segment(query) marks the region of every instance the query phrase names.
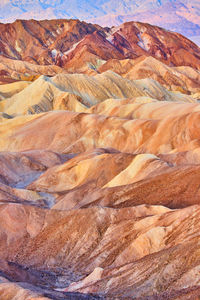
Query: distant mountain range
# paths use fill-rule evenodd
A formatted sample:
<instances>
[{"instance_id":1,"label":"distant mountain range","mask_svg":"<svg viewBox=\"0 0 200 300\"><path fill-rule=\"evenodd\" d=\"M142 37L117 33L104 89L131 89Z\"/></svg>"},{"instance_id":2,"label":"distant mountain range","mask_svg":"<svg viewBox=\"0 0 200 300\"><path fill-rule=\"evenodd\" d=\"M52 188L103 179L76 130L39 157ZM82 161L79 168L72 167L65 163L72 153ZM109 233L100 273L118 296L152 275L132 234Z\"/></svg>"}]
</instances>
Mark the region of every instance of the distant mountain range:
<instances>
[{"instance_id":1,"label":"distant mountain range","mask_svg":"<svg viewBox=\"0 0 200 300\"><path fill-rule=\"evenodd\" d=\"M115 26L127 21L138 21L145 22L166 28L166 29L178 32L198 42L200 38L200 4L199 0L195 0L191 1L187 0L136 0L123 0L119 1L113 0L98 0L94 1L88 0L57 0L1 0L0 7L0 22L11 22L17 19L33 19L72 18L77 18L81 20L90 21L105 26Z\"/></svg>"}]
</instances>

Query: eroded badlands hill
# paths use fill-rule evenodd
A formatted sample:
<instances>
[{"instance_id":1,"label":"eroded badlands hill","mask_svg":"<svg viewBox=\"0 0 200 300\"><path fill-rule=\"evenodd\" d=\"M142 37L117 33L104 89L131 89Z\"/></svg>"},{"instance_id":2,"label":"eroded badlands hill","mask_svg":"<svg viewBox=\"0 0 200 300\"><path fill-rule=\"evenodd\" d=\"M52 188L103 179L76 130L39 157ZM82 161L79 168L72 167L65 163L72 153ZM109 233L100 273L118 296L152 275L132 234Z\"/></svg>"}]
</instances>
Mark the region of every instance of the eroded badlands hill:
<instances>
[{"instance_id":1,"label":"eroded badlands hill","mask_svg":"<svg viewBox=\"0 0 200 300\"><path fill-rule=\"evenodd\" d=\"M125 23L117 27L106 28L75 20L52 20L50 21L19 20L10 24L0 24L0 51L1 65L0 78L2 82L23 79L31 80L32 76L39 74L48 75L54 75L63 71L58 66L62 67L69 72L90 73L94 72L105 62L110 59L133 59L142 55L151 56L169 65L176 66L190 66L196 69L200 68L199 60L200 56L200 52L199 47L189 40L179 34L164 30L162 28L143 23L135 22L131 22Z\"/></svg>"},{"instance_id":2,"label":"eroded badlands hill","mask_svg":"<svg viewBox=\"0 0 200 300\"><path fill-rule=\"evenodd\" d=\"M98 298L114 299L120 297L127 299L141 299L147 296L175 299L180 296L188 298L198 294L198 270L199 174L200 149L199 144L199 118L200 104L190 96L170 92L159 84L151 80L139 81L129 81L109 72L93 77L81 75L59 75L51 79L41 78L32 83L21 83L2 86L1 90L4 97L1 103L9 104L7 109L2 111L2 120L0 126L1 168L0 172L1 232L0 268L3 276L0 286L0 295L13 299L13 294L20 299L29 299L32 292L36 299L67 299L72 296L76 299L87 297L91 294ZM32 111L32 115L28 115L26 99L37 103L40 108L41 99L49 99L41 93L49 89L53 92L52 105L43 113ZM69 99L63 108L67 111L51 111L57 98ZM9 115L7 110L13 106L13 114ZM155 94L146 94L148 89ZM118 99L125 96L130 99Z\"/></svg>"},{"instance_id":3,"label":"eroded badlands hill","mask_svg":"<svg viewBox=\"0 0 200 300\"><path fill-rule=\"evenodd\" d=\"M8 25L2 36L5 52L0 65L2 72L0 90L0 287L0 299L12 300L49 299L58 300L75 299L198 299L200 292L199 260L200 192L200 93L199 48L181 36L142 23L127 23L121 27L109 29L72 20L62 21L49 22L21 21ZM28 39L14 46L14 35L16 44L21 33ZM150 47L145 44L150 34ZM48 37L52 43L45 44Z\"/></svg>"}]
</instances>

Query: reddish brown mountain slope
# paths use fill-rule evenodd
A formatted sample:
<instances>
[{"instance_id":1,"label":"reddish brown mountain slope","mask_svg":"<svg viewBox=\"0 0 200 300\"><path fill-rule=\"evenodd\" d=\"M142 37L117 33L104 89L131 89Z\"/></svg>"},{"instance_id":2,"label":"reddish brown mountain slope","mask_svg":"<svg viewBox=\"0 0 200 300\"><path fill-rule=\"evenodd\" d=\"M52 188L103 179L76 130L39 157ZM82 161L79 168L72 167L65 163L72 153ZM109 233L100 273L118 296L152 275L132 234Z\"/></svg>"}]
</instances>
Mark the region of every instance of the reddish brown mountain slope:
<instances>
[{"instance_id":1,"label":"reddish brown mountain slope","mask_svg":"<svg viewBox=\"0 0 200 300\"><path fill-rule=\"evenodd\" d=\"M200 50L195 44L179 34L167 31L161 28L147 24L133 22L125 23L119 27L105 28L95 25L89 24L75 20L29 21L19 20L11 24L0 24L0 55L10 58L42 65L50 65L54 64L64 66L67 70L72 71L76 70L84 72L86 67L89 63L90 68L96 69L101 60L107 60L111 58L116 58L120 59L129 58L134 58L143 55L152 56L170 65L178 66L183 65L191 66L197 69L200 68L199 57L200 59Z\"/></svg>"}]
</instances>

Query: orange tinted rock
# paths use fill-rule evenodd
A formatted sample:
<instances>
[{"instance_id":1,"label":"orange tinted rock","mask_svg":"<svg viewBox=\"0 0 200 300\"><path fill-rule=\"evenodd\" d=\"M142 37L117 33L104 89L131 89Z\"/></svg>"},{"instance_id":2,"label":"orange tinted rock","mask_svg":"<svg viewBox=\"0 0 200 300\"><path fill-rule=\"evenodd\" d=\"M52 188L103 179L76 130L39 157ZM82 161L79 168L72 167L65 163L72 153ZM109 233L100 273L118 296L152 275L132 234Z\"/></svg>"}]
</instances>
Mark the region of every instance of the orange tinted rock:
<instances>
[{"instance_id":1,"label":"orange tinted rock","mask_svg":"<svg viewBox=\"0 0 200 300\"><path fill-rule=\"evenodd\" d=\"M12 24L0 24L0 34L2 58L1 63L0 82L18 79L26 80L0 86L0 274L0 298L5 299L116 299L191 299L199 295L199 249L200 197L199 184L200 180L199 91L199 48L191 42L180 35L146 24L131 22L110 29L74 20L32 21L18 21ZM86 74L67 74L77 72Z\"/></svg>"},{"instance_id":2,"label":"orange tinted rock","mask_svg":"<svg viewBox=\"0 0 200 300\"><path fill-rule=\"evenodd\" d=\"M129 59L123 60L112 59L101 65L98 69L99 72L104 72L107 70L112 70L117 73L131 80L147 78L148 77L152 78L157 81L168 89L181 92L186 94L191 92L194 93L198 92L199 88L199 84L200 78L198 71L190 67L173 67L168 66L159 60L152 57L142 56L134 60Z\"/></svg>"},{"instance_id":3,"label":"orange tinted rock","mask_svg":"<svg viewBox=\"0 0 200 300\"><path fill-rule=\"evenodd\" d=\"M148 256L131 264L124 265L117 268L109 268L104 270L100 280L88 283L84 285L84 281L81 288L81 284L77 285L77 289L73 288L73 290L91 293L99 293L108 297L125 297L129 299L135 298L146 299L147 296L151 299L198 299L199 294L198 281L197 279L198 275L199 263L198 259L199 247L200 246L193 242L183 245L175 246L170 249ZM179 268L177 268L177 263L179 264ZM189 276L191 280L188 280Z\"/></svg>"},{"instance_id":4,"label":"orange tinted rock","mask_svg":"<svg viewBox=\"0 0 200 300\"><path fill-rule=\"evenodd\" d=\"M100 205L112 207L129 207L146 203L156 205L162 204L162 205L173 208L183 207L187 207L188 205L199 204L199 196L198 185L199 179L198 174L199 170L199 166L189 166L169 168L168 171L143 180L133 184L96 190L82 198L77 207L86 207L96 205ZM65 200L67 202L67 195Z\"/></svg>"},{"instance_id":5,"label":"orange tinted rock","mask_svg":"<svg viewBox=\"0 0 200 300\"><path fill-rule=\"evenodd\" d=\"M76 188L83 185L87 185L88 190L90 185L94 188L95 187L102 187L130 164L134 156L130 154L121 153L116 151L112 152L112 150L102 149L95 149L97 150L86 153L78 155L64 164L60 165L57 167L50 168L36 181L28 187L33 190L47 191L53 193L62 192Z\"/></svg>"},{"instance_id":6,"label":"orange tinted rock","mask_svg":"<svg viewBox=\"0 0 200 300\"><path fill-rule=\"evenodd\" d=\"M78 71L83 72L87 72L87 63L91 64L97 68L99 59L106 60L113 58L123 59L126 58L134 58L143 55L152 56L164 62L178 66L182 65L189 66L199 69L199 59L200 55L199 48L195 44L179 34L164 30L162 28L143 23L135 22L131 22L125 23L119 27L105 28L76 20L51 20L39 21L31 20L27 21L23 20L18 20L11 24L0 24L0 36L1 40L0 47L2 55L12 59L22 60L33 64L65 66L70 72ZM30 75L37 73L36 68L29 65L29 70L23 65L21 65L22 69L18 69L18 76L25 68ZM53 71L53 67L50 68L44 67L44 73ZM38 73L41 74L41 69L38 67ZM60 72L60 70L54 68L54 71ZM8 72L5 67L3 72Z\"/></svg>"},{"instance_id":7,"label":"orange tinted rock","mask_svg":"<svg viewBox=\"0 0 200 300\"><path fill-rule=\"evenodd\" d=\"M192 274L198 266L198 250L197 241L199 237L198 225L199 221L199 206L193 206L183 209L172 211L164 207L144 205L127 209L92 208L78 210L64 211L48 210L13 204L8 205L1 205L0 213L1 217L1 231L5 233L6 239L1 239L0 257L10 261L15 265L28 267L27 272L34 270L40 273L44 268L50 272L54 271L61 280L64 272L63 282L60 286L69 291L66 285L85 278L88 274L93 273L86 281L86 287L80 289L81 292L92 293L105 291L105 286L111 282L110 288L106 288L108 296L114 297L127 290L128 296L137 291L138 295L144 296L141 292L145 287L146 295L167 290L169 286L164 279L168 272L179 282L173 281L173 288L178 291L185 285L189 288L195 286L196 278L192 276L192 280L187 281L187 273ZM152 290L147 280L151 271L152 281L159 289ZM12 241L17 247L8 253L4 250ZM187 255L183 255L183 250L192 252L192 263ZM96 277L93 272L97 268L103 269L100 275ZM184 261L180 266L182 275L179 277L177 262ZM89 284L97 279L101 281L88 288ZM119 272L124 279L119 285L118 278ZM42 280L51 282L51 275ZM58 289L59 283L53 282L54 288ZM22 272L11 276L20 278ZM196 231L191 225L195 224ZM156 272L159 266L160 273ZM137 281L135 276L140 276ZM166 277L169 282L171 277ZM77 287L75 283L73 290ZM131 276L128 281L127 276Z\"/></svg>"},{"instance_id":8,"label":"orange tinted rock","mask_svg":"<svg viewBox=\"0 0 200 300\"><path fill-rule=\"evenodd\" d=\"M183 115L164 118L163 120L140 119L130 120L89 114L66 112L62 111L56 112L57 111L24 118L20 117L13 119L4 121L0 124L1 136L0 146L2 150L23 151L33 149L48 149L56 152L69 153L75 152L76 153L100 147L111 147L123 152L129 152L152 153L156 154L163 153L167 153L171 151L185 151L192 150L199 147L199 131L197 130L199 122L199 112L194 112ZM38 127L40 131L40 135L38 137ZM49 122L52 124L49 129Z\"/></svg>"}]
</instances>

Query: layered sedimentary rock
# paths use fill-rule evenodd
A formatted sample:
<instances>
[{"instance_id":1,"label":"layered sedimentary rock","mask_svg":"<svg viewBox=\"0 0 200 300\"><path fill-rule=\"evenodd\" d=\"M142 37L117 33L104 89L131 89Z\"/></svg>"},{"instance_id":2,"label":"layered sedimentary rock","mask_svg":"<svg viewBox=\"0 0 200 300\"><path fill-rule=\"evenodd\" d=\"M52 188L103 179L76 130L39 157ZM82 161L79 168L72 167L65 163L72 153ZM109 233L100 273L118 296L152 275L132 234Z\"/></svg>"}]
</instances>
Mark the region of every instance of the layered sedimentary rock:
<instances>
[{"instance_id":1,"label":"layered sedimentary rock","mask_svg":"<svg viewBox=\"0 0 200 300\"><path fill-rule=\"evenodd\" d=\"M151 1L147 0L143 1L137 0L132 3L128 0L116 3L114 0L98 0L98 2L89 1L85 2L72 0L70 2L51 0L53 1L25 0L21 1L17 0L4 0L0 5L0 19L4 22L11 22L16 19L43 19L45 14L47 19L56 18L78 18L82 20L86 20L96 24L102 24L102 26L114 26L119 25L123 22L131 21L133 20L146 22L178 32L188 37L198 38L200 26L199 15L199 1L194 1L191 3L186 0L177 0L172 2L169 0L162 1L156 0Z\"/></svg>"},{"instance_id":2,"label":"layered sedimentary rock","mask_svg":"<svg viewBox=\"0 0 200 300\"><path fill-rule=\"evenodd\" d=\"M60 73L66 73L66 71L58 66L54 65L40 65L17 59L14 60L10 58L5 57L1 55L0 58L0 84L3 84L17 81L19 82L25 80L23 81L31 82L37 79L40 75L44 75L53 76Z\"/></svg>"},{"instance_id":3,"label":"layered sedimentary rock","mask_svg":"<svg viewBox=\"0 0 200 300\"><path fill-rule=\"evenodd\" d=\"M156 59L151 57L142 56L134 60L128 59L124 60L120 60L112 59L101 65L98 69L99 72L104 72L107 70L112 70L117 73L126 78L133 80L137 79L141 79L149 77L154 79L167 88L175 91L179 91L183 93L187 93L189 92L194 94L199 92L199 85L200 77L198 71L190 67L170 67Z\"/></svg>"},{"instance_id":4,"label":"layered sedimentary rock","mask_svg":"<svg viewBox=\"0 0 200 300\"><path fill-rule=\"evenodd\" d=\"M200 155L199 50L194 44L179 35L145 24L131 22L119 27L110 29L73 20L43 21L21 21L8 25L2 25L5 52L1 67L8 70L0 75L1 82L16 81L0 86L0 277L0 298L12 300L51 299L197 299L200 288L199 263L200 183ZM16 46L11 37L15 37L15 43L22 32L27 40Z\"/></svg>"},{"instance_id":5,"label":"layered sedimentary rock","mask_svg":"<svg viewBox=\"0 0 200 300\"><path fill-rule=\"evenodd\" d=\"M189 66L199 70L200 66L199 62L200 54L199 47L189 40L179 34L167 31L159 27L152 26L148 24L136 22L129 22L117 27L106 28L75 20L67 20L33 21L18 20L10 24L0 24L0 31L1 69L0 78L1 82L25 78L30 81L34 76L39 74L48 75L54 75L64 71L57 66L62 66L69 72L93 73L106 61L110 59L133 59L142 55L151 56L169 65L178 66ZM16 59L12 65L10 59Z\"/></svg>"},{"instance_id":6,"label":"layered sedimentary rock","mask_svg":"<svg viewBox=\"0 0 200 300\"><path fill-rule=\"evenodd\" d=\"M2 150L19 151L23 151L33 149L42 149L46 148L53 151L64 153L69 153L73 152L78 153L83 151L100 147L112 147L120 151L126 152L153 153L168 153L172 151L183 151L192 150L199 147L199 134L198 130L199 112L193 112L178 116L168 116L162 120L140 119L129 120L125 119L83 113L79 113L60 111L55 111L37 115L21 117L3 121L0 125L0 129L1 139L0 144ZM51 127L48 126L51 122Z\"/></svg>"},{"instance_id":7,"label":"layered sedimentary rock","mask_svg":"<svg viewBox=\"0 0 200 300\"><path fill-rule=\"evenodd\" d=\"M6 237L1 242L1 258L8 261L8 266L1 264L1 268L5 275L9 276L14 280L20 281L22 278L29 282L42 285L47 284L53 285L55 290L68 292L77 291L88 293L102 293L114 298L122 295L135 298L165 292L178 291L186 288L190 289L197 284L198 280L194 275L198 270L199 263L198 258L198 238L199 206L194 206L185 209L172 211L164 207L142 206L126 209L93 208L74 210L68 212L52 210L48 211L18 204L1 205L1 229ZM4 247L9 247L11 241L16 245L12 252L3 251ZM172 279L178 276L179 280L171 285ZM150 275L152 286L147 282ZM82 245L87 241L85 250ZM196 228L196 232L191 225L192 223ZM178 270L176 266L178 262L180 266ZM191 256L186 255L188 250ZM87 256L83 255L87 250ZM188 276L192 276L188 282ZM26 266L25 271L22 265Z\"/></svg>"},{"instance_id":8,"label":"layered sedimentary rock","mask_svg":"<svg viewBox=\"0 0 200 300\"><path fill-rule=\"evenodd\" d=\"M126 79L111 71L108 71L94 76L90 76L79 74L60 74L53 77L42 76L36 80L32 84L24 82L21 91L16 90L11 97L2 96L2 99L0 103L0 110L9 115L12 116L23 114L32 114L61 109L80 112L86 112L88 108L100 102L102 102L110 98L119 99L137 97L146 97L162 101L171 101L196 102L195 97L179 93L170 92L156 81L152 79L131 80ZM7 88L7 85L3 85L2 90ZM13 83L17 88L17 83Z\"/></svg>"}]
</instances>

